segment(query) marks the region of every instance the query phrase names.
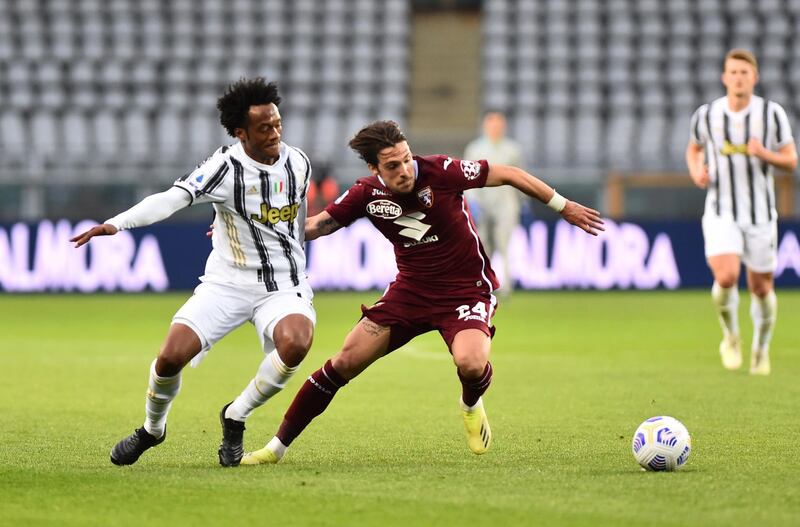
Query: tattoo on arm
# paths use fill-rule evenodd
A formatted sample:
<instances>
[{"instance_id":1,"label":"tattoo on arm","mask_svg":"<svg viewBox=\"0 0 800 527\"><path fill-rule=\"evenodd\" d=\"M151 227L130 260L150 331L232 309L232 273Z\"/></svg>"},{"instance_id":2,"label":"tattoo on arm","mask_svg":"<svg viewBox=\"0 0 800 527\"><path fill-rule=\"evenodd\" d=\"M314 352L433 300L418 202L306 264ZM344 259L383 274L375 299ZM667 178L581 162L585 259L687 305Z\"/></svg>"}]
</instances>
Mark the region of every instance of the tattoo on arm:
<instances>
[{"instance_id":1,"label":"tattoo on arm","mask_svg":"<svg viewBox=\"0 0 800 527\"><path fill-rule=\"evenodd\" d=\"M317 227L321 235L326 235L336 231L342 227L332 218L328 218L319 222Z\"/></svg>"},{"instance_id":2,"label":"tattoo on arm","mask_svg":"<svg viewBox=\"0 0 800 527\"><path fill-rule=\"evenodd\" d=\"M362 327L370 336L377 337L389 330L389 327L379 325L369 319L365 317L362 320Z\"/></svg>"}]
</instances>

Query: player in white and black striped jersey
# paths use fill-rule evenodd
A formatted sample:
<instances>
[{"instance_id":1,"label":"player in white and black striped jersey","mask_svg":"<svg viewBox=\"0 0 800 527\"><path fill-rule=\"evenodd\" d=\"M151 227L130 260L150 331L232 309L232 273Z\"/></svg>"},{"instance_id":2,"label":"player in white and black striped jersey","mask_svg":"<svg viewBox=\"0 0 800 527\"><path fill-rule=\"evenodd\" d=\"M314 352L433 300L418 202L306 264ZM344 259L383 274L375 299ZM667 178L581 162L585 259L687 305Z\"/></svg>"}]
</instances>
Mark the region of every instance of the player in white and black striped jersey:
<instances>
[{"instance_id":1,"label":"player in white and black striped jersey","mask_svg":"<svg viewBox=\"0 0 800 527\"><path fill-rule=\"evenodd\" d=\"M313 294L305 274L304 229L307 190L311 174L311 164L303 152L281 141L282 129L277 86L260 78L233 83L217 102L221 123L238 143L222 147L166 191L148 197L134 207L74 238L77 247L100 235L112 235L120 230L153 224L190 205L212 202L215 213L211 252L202 278L192 297L176 313L158 357L151 365L144 425L112 448L111 459L117 465L133 464L144 451L165 439L167 413L181 385L181 370L190 360L195 366L215 342L248 321L256 327L265 355L254 378L236 399L221 409L223 436L218 459L223 466L238 465L243 453L244 420L258 407L283 388L311 347L316 316L312 303Z\"/></svg>"},{"instance_id":2,"label":"player in white and black striped jersey","mask_svg":"<svg viewBox=\"0 0 800 527\"><path fill-rule=\"evenodd\" d=\"M777 217L774 175L776 170L793 171L797 164L797 153L790 125L784 109L777 103L754 95L754 87L758 80L758 66L755 56L747 50L733 49L726 55L721 78L728 94L697 109L692 117L690 136L686 159L690 174L696 186L708 189L702 222L707 260L715 280L712 289L712 298L719 315L723 333L720 351L724 367L737 370L742 363L738 321L738 283L742 261L747 269L747 281L751 296L751 315L754 327L750 374L770 374L769 345L777 314L777 303L773 275L777 260Z\"/></svg>"}]
</instances>

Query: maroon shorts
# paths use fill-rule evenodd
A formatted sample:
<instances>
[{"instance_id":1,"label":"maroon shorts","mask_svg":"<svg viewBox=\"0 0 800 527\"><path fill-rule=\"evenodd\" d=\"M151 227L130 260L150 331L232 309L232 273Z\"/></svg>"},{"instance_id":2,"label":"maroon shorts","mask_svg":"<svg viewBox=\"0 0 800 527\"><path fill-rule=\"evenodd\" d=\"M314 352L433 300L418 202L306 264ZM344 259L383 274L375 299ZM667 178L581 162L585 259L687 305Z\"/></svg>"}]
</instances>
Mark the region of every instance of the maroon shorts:
<instances>
[{"instance_id":1,"label":"maroon shorts","mask_svg":"<svg viewBox=\"0 0 800 527\"><path fill-rule=\"evenodd\" d=\"M391 336L387 353L396 350L417 336L437 329L450 348L457 332L472 328L480 330L492 338L496 330L490 323L497 306L495 297L487 292L453 292L448 294L434 295L409 286L401 282L393 282L381 298L371 307L362 306L363 315L377 324L391 328Z\"/></svg>"}]
</instances>

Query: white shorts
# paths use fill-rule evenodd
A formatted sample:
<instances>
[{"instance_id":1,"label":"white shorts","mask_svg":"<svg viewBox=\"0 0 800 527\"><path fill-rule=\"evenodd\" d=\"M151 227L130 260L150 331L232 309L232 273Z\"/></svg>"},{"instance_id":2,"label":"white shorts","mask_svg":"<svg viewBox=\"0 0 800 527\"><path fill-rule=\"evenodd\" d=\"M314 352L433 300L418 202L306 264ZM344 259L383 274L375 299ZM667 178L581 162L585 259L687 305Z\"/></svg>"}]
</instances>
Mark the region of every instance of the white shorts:
<instances>
[{"instance_id":1,"label":"white shorts","mask_svg":"<svg viewBox=\"0 0 800 527\"><path fill-rule=\"evenodd\" d=\"M739 256L746 267L755 272L762 273L774 272L777 264L777 242L778 234L776 221L753 225L739 225L732 218L706 214L702 220L702 225L705 244L705 254L706 258L723 254L735 254Z\"/></svg>"},{"instance_id":2,"label":"white shorts","mask_svg":"<svg viewBox=\"0 0 800 527\"><path fill-rule=\"evenodd\" d=\"M316 324L316 315L313 306L313 291L306 282L295 287L274 292L267 292L261 288L204 282L197 286L192 297L178 310L172 319L172 323L181 323L192 329L200 338L202 350L191 362L192 367L196 367L215 343L232 331L248 321L254 324L265 352L271 351L274 329L278 322L289 314L301 314L310 319L312 324Z\"/></svg>"}]
</instances>

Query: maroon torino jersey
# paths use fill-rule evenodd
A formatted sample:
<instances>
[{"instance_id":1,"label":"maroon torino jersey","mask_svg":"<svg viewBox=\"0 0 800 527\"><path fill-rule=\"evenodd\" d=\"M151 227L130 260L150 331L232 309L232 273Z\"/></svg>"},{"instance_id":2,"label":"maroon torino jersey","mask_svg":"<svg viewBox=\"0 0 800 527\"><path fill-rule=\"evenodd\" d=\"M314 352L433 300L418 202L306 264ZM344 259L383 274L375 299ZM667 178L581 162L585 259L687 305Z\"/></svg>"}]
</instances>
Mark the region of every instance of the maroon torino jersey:
<instances>
[{"instance_id":1,"label":"maroon torino jersey","mask_svg":"<svg viewBox=\"0 0 800 527\"><path fill-rule=\"evenodd\" d=\"M420 291L423 295L427 292L441 293L445 292L460 293L477 292L488 293L497 288L498 282L479 239L463 193L465 189L484 187L488 173L487 161L466 161L440 155L430 156L413 156L416 179L414 190L408 195L393 195L376 176L360 179L347 191L325 209L340 225L346 226L365 215L381 233L394 245L398 274L397 279Z\"/></svg>"}]
</instances>

